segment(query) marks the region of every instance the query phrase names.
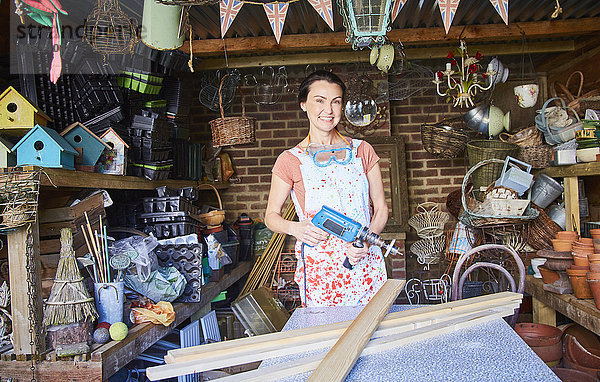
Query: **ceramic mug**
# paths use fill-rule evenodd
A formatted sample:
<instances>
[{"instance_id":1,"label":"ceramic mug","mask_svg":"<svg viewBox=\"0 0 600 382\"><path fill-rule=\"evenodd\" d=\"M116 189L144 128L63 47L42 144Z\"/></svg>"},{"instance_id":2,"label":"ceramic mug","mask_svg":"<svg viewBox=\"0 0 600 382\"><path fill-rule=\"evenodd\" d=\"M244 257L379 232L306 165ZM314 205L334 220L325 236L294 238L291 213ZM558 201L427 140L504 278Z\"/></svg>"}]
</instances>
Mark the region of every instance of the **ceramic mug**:
<instances>
[{"instance_id":1,"label":"ceramic mug","mask_svg":"<svg viewBox=\"0 0 600 382\"><path fill-rule=\"evenodd\" d=\"M525 85L521 85L514 87L514 93L516 97L518 105L522 108L529 108L534 106L537 102L538 97L539 93L539 86L536 84L527 84Z\"/></svg>"}]
</instances>

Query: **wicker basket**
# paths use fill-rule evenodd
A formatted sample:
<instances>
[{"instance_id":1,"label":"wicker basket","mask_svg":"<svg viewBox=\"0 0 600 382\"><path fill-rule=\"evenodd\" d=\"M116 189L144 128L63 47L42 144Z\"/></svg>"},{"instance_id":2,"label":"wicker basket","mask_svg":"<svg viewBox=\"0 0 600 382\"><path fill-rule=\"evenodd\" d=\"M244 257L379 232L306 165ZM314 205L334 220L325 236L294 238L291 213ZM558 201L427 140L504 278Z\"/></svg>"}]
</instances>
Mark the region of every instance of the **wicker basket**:
<instances>
[{"instance_id":1,"label":"wicker basket","mask_svg":"<svg viewBox=\"0 0 600 382\"><path fill-rule=\"evenodd\" d=\"M421 138L424 149L431 154L441 158L454 158L459 156L464 150L468 142L473 134L467 129L463 117L446 119L434 124L421 124Z\"/></svg>"},{"instance_id":2,"label":"wicker basket","mask_svg":"<svg viewBox=\"0 0 600 382\"><path fill-rule=\"evenodd\" d=\"M516 158L520 160L529 164L534 168L545 168L550 166L550 162L552 161L554 153L552 146L545 144L540 146L526 146L521 148Z\"/></svg>"},{"instance_id":3,"label":"wicker basket","mask_svg":"<svg viewBox=\"0 0 600 382\"><path fill-rule=\"evenodd\" d=\"M555 238L557 232L561 231L562 229L559 225L552 220L543 209L532 203L530 205L540 213L538 217L530 223L529 232L527 240L528 244L535 249L539 250L553 247L551 240Z\"/></svg>"},{"instance_id":4,"label":"wicker basket","mask_svg":"<svg viewBox=\"0 0 600 382\"><path fill-rule=\"evenodd\" d=\"M517 145L522 147L527 146L539 146L543 144L543 136L541 132L535 127L535 125L524 129L512 135L505 133L501 133L499 136L500 140L504 142L517 144Z\"/></svg>"},{"instance_id":5,"label":"wicker basket","mask_svg":"<svg viewBox=\"0 0 600 382\"><path fill-rule=\"evenodd\" d=\"M467 203L467 184L470 182L472 174L481 167L502 164L505 162L499 159L488 159L477 164L468 171L463 180L462 187L462 204L464 211L460 217L460 221L467 226L474 227L481 227L500 224L509 224L523 222L532 220L538 217L539 213L535 208L527 207L522 215L503 215L501 216L489 213L475 212L476 208L471 209Z\"/></svg>"},{"instance_id":6,"label":"wicker basket","mask_svg":"<svg viewBox=\"0 0 600 382\"><path fill-rule=\"evenodd\" d=\"M417 213L408 219L408 224L415 229L419 237L424 238L436 237L443 234L445 224L449 219L449 214L443 211L439 211L437 203L429 202L422 203L417 206Z\"/></svg>"},{"instance_id":7,"label":"wicker basket","mask_svg":"<svg viewBox=\"0 0 600 382\"><path fill-rule=\"evenodd\" d=\"M218 191L212 184L207 184L212 188L216 195L219 203L219 208L199 215L198 217L201 223L206 226L218 226L224 221L225 217L225 211L221 208L223 208L221 199Z\"/></svg>"},{"instance_id":8,"label":"wicker basket","mask_svg":"<svg viewBox=\"0 0 600 382\"><path fill-rule=\"evenodd\" d=\"M551 96L554 97L559 97L564 100L568 107L572 108L579 114L583 114L586 108L593 108L596 106L600 105L600 89L593 89L583 94L582 93L584 81L584 77L582 71L574 71L568 78L564 85L558 82L552 83L550 88ZM579 85L576 93L574 94L570 91L571 81L575 76L579 76ZM557 103L554 103L558 106L561 106Z\"/></svg>"},{"instance_id":9,"label":"wicker basket","mask_svg":"<svg viewBox=\"0 0 600 382\"><path fill-rule=\"evenodd\" d=\"M213 147L217 147L241 144L251 143L255 141L255 131L256 119L252 117L246 117L244 99L242 94L242 117L225 117L224 114L222 99L222 89L223 83L227 75L225 75L221 80L219 87L219 104L221 117L213 120L209 122L212 132Z\"/></svg>"},{"instance_id":10,"label":"wicker basket","mask_svg":"<svg viewBox=\"0 0 600 382\"><path fill-rule=\"evenodd\" d=\"M515 144L494 140L475 140L467 143L467 152L469 164L471 168L481 162L490 159L497 159L502 160L497 162L487 162L485 167L481 166L474 172L471 181L476 192L481 188L486 187L499 178L501 174L504 163L504 159L508 156L515 157L519 150L519 146ZM477 192L475 196L482 196L477 194Z\"/></svg>"}]
</instances>

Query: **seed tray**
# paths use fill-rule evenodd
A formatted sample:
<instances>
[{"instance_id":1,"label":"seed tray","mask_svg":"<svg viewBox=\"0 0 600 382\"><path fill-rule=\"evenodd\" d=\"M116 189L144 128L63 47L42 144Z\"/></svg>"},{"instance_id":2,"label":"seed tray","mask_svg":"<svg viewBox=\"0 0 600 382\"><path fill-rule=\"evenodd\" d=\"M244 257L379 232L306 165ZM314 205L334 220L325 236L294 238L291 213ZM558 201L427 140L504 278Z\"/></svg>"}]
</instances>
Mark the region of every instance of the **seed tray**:
<instances>
[{"instance_id":1,"label":"seed tray","mask_svg":"<svg viewBox=\"0 0 600 382\"><path fill-rule=\"evenodd\" d=\"M199 213L199 208L191 203L189 199L181 196L176 196L172 197L157 197L143 198L142 201L144 213L175 212L185 212L189 214L198 215Z\"/></svg>"},{"instance_id":2,"label":"seed tray","mask_svg":"<svg viewBox=\"0 0 600 382\"><path fill-rule=\"evenodd\" d=\"M138 147L132 146L130 152L132 156L132 160L139 162L151 162L168 160L170 156L172 149L169 147L154 148Z\"/></svg>"},{"instance_id":3,"label":"seed tray","mask_svg":"<svg viewBox=\"0 0 600 382\"><path fill-rule=\"evenodd\" d=\"M179 211L177 212L169 212L147 213L140 214L138 217L139 221L144 224L164 223L173 222L190 222L198 224L199 222L197 215L186 213L188 212Z\"/></svg>"},{"instance_id":4,"label":"seed tray","mask_svg":"<svg viewBox=\"0 0 600 382\"><path fill-rule=\"evenodd\" d=\"M156 141L167 142L171 136L172 129L149 130L141 128L137 124L133 124L129 129L129 135L133 137L139 137L149 139Z\"/></svg>"},{"instance_id":5,"label":"seed tray","mask_svg":"<svg viewBox=\"0 0 600 382\"><path fill-rule=\"evenodd\" d=\"M191 201L195 201L198 200L199 194L198 189L194 187L185 187L177 189L174 189L167 186L161 186L156 188L157 193L159 197L176 197L178 196L183 197Z\"/></svg>"},{"instance_id":6,"label":"seed tray","mask_svg":"<svg viewBox=\"0 0 600 382\"><path fill-rule=\"evenodd\" d=\"M200 288L202 284L201 280L203 276L202 267L202 258L203 248L202 244L191 244L186 245L160 245L154 249L156 255L160 266L173 266L186 277L187 284L185 290L177 300L184 302L200 302Z\"/></svg>"},{"instance_id":7,"label":"seed tray","mask_svg":"<svg viewBox=\"0 0 600 382\"><path fill-rule=\"evenodd\" d=\"M143 230L146 233L152 233L156 237L161 239L187 235L193 233L197 233L199 225L189 222L176 222L174 223L158 223L146 226Z\"/></svg>"},{"instance_id":8,"label":"seed tray","mask_svg":"<svg viewBox=\"0 0 600 382\"><path fill-rule=\"evenodd\" d=\"M141 164L137 163L131 163L131 173L135 176L142 176L150 180L165 180L169 175L173 166L173 162L170 160L165 161L157 162L149 162Z\"/></svg>"}]
</instances>

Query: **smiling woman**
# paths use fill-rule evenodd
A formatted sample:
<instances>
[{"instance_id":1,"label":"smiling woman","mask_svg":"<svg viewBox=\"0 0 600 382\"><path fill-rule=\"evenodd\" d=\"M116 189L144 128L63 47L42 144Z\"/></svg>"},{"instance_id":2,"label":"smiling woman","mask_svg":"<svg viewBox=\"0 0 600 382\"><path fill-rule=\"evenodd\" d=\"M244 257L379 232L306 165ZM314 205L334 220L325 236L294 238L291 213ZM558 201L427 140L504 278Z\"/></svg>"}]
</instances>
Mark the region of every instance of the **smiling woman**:
<instances>
[{"instance_id":1,"label":"smiling woman","mask_svg":"<svg viewBox=\"0 0 600 382\"><path fill-rule=\"evenodd\" d=\"M378 156L369 143L341 135L337 128L341 118L346 85L335 74L325 71L318 71L309 75L301 84L298 94L299 107L306 113L309 124L308 136L294 147L283 152L278 158L274 166L270 192L265 218L266 225L273 231L291 235L297 239L295 252L298 262L295 280L304 292L301 296L305 306L366 305L386 280L386 272L381 251L378 247L365 245L357 247L343 241L314 226L310 221L323 206L327 206L357 221L371 232L380 233L388 220L388 209L385 199ZM282 207L291 194L300 222L293 222L283 219L281 215ZM354 267L350 270L342 266L346 257Z\"/></svg>"}]
</instances>

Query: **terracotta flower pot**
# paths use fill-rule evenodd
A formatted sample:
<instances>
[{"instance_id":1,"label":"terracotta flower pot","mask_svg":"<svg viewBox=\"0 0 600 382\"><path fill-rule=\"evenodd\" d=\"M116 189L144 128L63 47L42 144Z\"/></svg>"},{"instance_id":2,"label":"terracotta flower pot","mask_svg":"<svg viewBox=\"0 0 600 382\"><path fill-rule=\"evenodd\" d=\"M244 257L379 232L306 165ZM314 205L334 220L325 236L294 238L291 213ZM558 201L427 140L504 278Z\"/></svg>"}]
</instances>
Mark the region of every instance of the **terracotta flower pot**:
<instances>
[{"instance_id":1,"label":"terracotta flower pot","mask_svg":"<svg viewBox=\"0 0 600 382\"><path fill-rule=\"evenodd\" d=\"M587 256L590 262L600 262L600 253L595 253Z\"/></svg>"},{"instance_id":2,"label":"terracotta flower pot","mask_svg":"<svg viewBox=\"0 0 600 382\"><path fill-rule=\"evenodd\" d=\"M582 299L592 299L593 297L589 286L587 282L586 275L587 271L583 270L579 270L567 269L567 273L569 277L570 282L573 288L575 297Z\"/></svg>"},{"instance_id":3,"label":"terracotta flower pot","mask_svg":"<svg viewBox=\"0 0 600 382\"><path fill-rule=\"evenodd\" d=\"M574 254L573 256L574 264L575 265L582 267L590 268L589 267L589 261L587 256L579 256Z\"/></svg>"},{"instance_id":4,"label":"terracotta flower pot","mask_svg":"<svg viewBox=\"0 0 600 382\"><path fill-rule=\"evenodd\" d=\"M590 267L589 265L590 271L595 273L600 272L600 262L590 262Z\"/></svg>"},{"instance_id":5,"label":"terracotta flower pot","mask_svg":"<svg viewBox=\"0 0 600 382\"><path fill-rule=\"evenodd\" d=\"M597 235L595 236L600 236L600 228L595 228L597 229L590 229L590 233L592 236Z\"/></svg>"},{"instance_id":6,"label":"terracotta flower pot","mask_svg":"<svg viewBox=\"0 0 600 382\"><path fill-rule=\"evenodd\" d=\"M582 346L587 349L600 349L600 338L596 334L591 331L580 325L575 323L571 323L563 329L563 343L565 340L565 336L568 334L574 336Z\"/></svg>"},{"instance_id":7,"label":"terracotta flower pot","mask_svg":"<svg viewBox=\"0 0 600 382\"><path fill-rule=\"evenodd\" d=\"M571 251L572 241L567 240L553 239L552 240L553 249L560 252L567 251Z\"/></svg>"},{"instance_id":8,"label":"terracotta flower pot","mask_svg":"<svg viewBox=\"0 0 600 382\"><path fill-rule=\"evenodd\" d=\"M600 273L588 271L586 274L586 277L588 281L591 280L600 280Z\"/></svg>"},{"instance_id":9,"label":"terracotta flower pot","mask_svg":"<svg viewBox=\"0 0 600 382\"><path fill-rule=\"evenodd\" d=\"M574 255L587 256L594 254L594 248L592 247L590 248L574 248L573 247L572 252Z\"/></svg>"},{"instance_id":10,"label":"terracotta flower pot","mask_svg":"<svg viewBox=\"0 0 600 382\"><path fill-rule=\"evenodd\" d=\"M566 335L564 345L565 349L565 353L568 353L571 359L575 360L579 365L590 368L595 369L600 369L600 357L583 347L574 336Z\"/></svg>"},{"instance_id":11,"label":"terracotta flower pot","mask_svg":"<svg viewBox=\"0 0 600 382\"><path fill-rule=\"evenodd\" d=\"M538 268L542 276L542 279L545 284L551 284L553 283L560 278L559 274L555 271L551 270L544 266L539 266Z\"/></svg>"},{"instance_id":12,"label":"terracotta flower pot","mask_svg":"<svg viewBox=\"0 0 600 382\"><path fill-rule=\"evenodd\" d=\"M593 244L595 251L595 252L600 253L600 236L597 238L593 238Z\"/></svg>"},{"instance_id":13,"label":"terracotta flower pot","mask_svg":"<svg viewBox=\"0 0 600 382\"><path fill-rule=\"evenodd\" d=\"M558 367L555 367L551 370L564 382L595 382L597 379L588 374L584 372L578 370Z\"/></svg>"},{"instance_id":14,"label":"terracotta flower pot","mask_svg":"<svg viewBox=\"0 0 600 382\"><path fill-rule=\"evenodd\" d=\"M577 244L578 243L589 246L593 245L593 241L592 238L581 237L573 243Z\"/></svg>"},{"instance_id":15,"label":"terracotta flower pot","mask_svg":"<svg viewBox=\"0 0 600 382\"><path fill-rule=\"evenodd\" d=\"M600 309L600 279L588 279L587 281L590 289L592 293L597 310L598 309ZM596 275L600 276L600 273Z\"/></svg>"},{"instance_id":16,"label":"terracotta flower pot","mask_svg":"<svg viewBox=\"0 0 600 382\"><path fill-rule=\"evenodd\" d=\"M568 240L573 241L577 239L578 239L579 235L574 231L560 231L556 233L556 239L564 240Z\"/></svg>"},{"instance_id":17,"label":"terracotta flower pot","mask_svg":"<svg viewBox=\"0 0 600 382\"><path fill-rule=\"evenodd\" d=\"M543 324L524 323L520 323L515 326L515 331L534 351L544 362L552 362L560 360L562 357L562 340L561 342L562 331L555 327Z\"/></svg>"},{"instance_id":18,"label":"terracotta flower pot","mask_svg":"<svg viewBox=\"0 0 600 382\"><path fill-rule=\"evenodd\" d=\"M583 270L589 273L590 269L588 266L579 266L574 264L570 266L570 269L577 270Z\"/></svg>"}]
</instances>

